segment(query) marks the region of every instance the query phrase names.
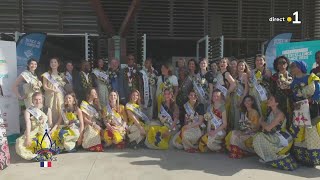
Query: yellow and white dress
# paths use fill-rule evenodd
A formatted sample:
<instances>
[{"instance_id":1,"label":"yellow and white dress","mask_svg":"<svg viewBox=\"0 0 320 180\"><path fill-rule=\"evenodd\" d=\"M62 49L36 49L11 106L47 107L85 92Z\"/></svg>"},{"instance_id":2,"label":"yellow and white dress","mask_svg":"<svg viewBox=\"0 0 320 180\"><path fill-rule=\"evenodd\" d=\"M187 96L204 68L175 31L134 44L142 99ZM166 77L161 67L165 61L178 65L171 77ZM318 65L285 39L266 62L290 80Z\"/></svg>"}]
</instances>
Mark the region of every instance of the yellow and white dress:
<instances>
[{"instance_id":1,"label":"yellow and white dress","mask_svg":"<svg viewBox=\"0 0 320 180\"><path fill-rule=\"evenodd\" d=\"M22 72L21 75L24 79L26 82L23 86L24 94L26 98L24 99L25 107L28 108L32 106L32 97L33 93L42 91L41 90L42 84L41 82L36 75L31 73L30 71L26 70Z\"/></svg>"},{"instance_id":2,"label":"yellow and white dress","mask_svg":"<svg viewBox=\"0 0 320 180\"><path fill-rule=\"evenodd\" d=\"M67 111L63 108L61 111L62 118L64 123L64 125L60 125L52 134L52 138L60 148L62 150L69 151L73 150L76 146L76 144L80 136L80 123L76 113Z\"/></svg>"},{"instance_id":3,"label":"yellow and white dress","mask_svg":"<svg viewBox=\"0 0 320 180\"><path fill-rule=\"evenodd\" d=\"M158 76L157 85L156 95L157 99L157 107L158 113L160 112L160 108L163 101L164 101L163 92L164 88L168 86L177 86L178 88L178 80L176 76L172 75L166 78L163 76Z\"/></svg>"},{"instance_id":4,"label":"yellow and white dress","mask_svg":"<svg viewBox=\"0 0 320 180\"><path fill-rule=\"evenodd\" d=\"M184 150L198 149L198 142L202 135L203 135L202 131L199 126L185 130L183 126L181 130L174 136L173 141L173 145L178 149L186 149ZM193 109L190 104L189 102L188 102L184 104L184 108L185 112L189 118L185 119L185 125L189 125L199 121L199 117L200 115L204 115L204 106L203 104L199 104Z\"/></svg>"},{"instance_id":5,"label":"yellow and white dress","mask_svg":"<svg viewBox=\"0 0 320 180\"><path fill-rule=\"evenodd\" d=\"M290 154L290 148L292 147L293 141L292 136L288 132L286 128L286 119L279 124L273 128L271 132L260 132L255 135L253 139L253 146L254 150L259 157L267 164L272 166L276 168L287 170L293 170L297 168L297 164L293 157ZM271 124L275 117L271 111L267 119L267 124Z\"/></svg>"},{"instance_id":6,"label":"yellow and white dress","mask_svg":"<svg viewBox=\"0 0 320 180\"><path fill-rule=\"evenodd\" d=\"M177 133L177 129L171 129L174 121L174 116L179 116L178 106L174 104L174 107L169 109L164 103L160 108L160 112L158 115L160 125L153 125L148 128L147 136L145 142L145 144L148 148L153 149L168 149L169 147L171 136ZM167 134L167 136L162 137L164 136L162 135Z\"/></svg>"},{"instance_id":7,"label":"yellow and white dress","mask_svg":"<svg viewBox=\"0 0 320 180\"><path fill-rule=\"evenodd\" d=\"M103 147L101 141L100 131L94 128L92 125L86 124L84 128L83 138L82 147L90 151L101 152L103 151ZM102 123L98 121L100 121L101 117L100 113L90 104L86 101L82 101L80 107L83 113L84 113L91 118L92 121L95 122Z\"/></svg>"},{"instance_id":8,"label":"yellow and white dress","mask_svg":"<svg viewBox=\"0 0 320 180\"><path fill-rule=\"evenodd\" d=\"M31 129L30 135L31 141L31 145L30 147L26 147L24 143L27 136L23 135L16 140L15 149L16 149L16 153L24 159L29 160L37 160L38 155L37 152L44 149L49 149L51 145L51 140L49 135L47 131L49 131L47 122L48 118L47 113L46 115L47 107L42 110L32 106L25 110L30 113ZM43 123L40 122L40 119L43 119Z\"/></svg>"},{"instance_id":9,"label":"yellow and white dress","mask_svg":"<svg viewBox=\"0 0 320 180\"><path fill-rule=\"evenodd\" d=\"M51 109L52 113L52 123L55 124L57 123L60 113L61 115L61 110L62 106L64 103L64 92L65 94L64 88L65 84L66 84L64 80L64 75L62 74L56 75L50 74L47 72L43 74L42 77L47 79L48 83L48 88L54 89L54 88L58 90L60 92L45 91L45 106L49 107Z\"/></svg>"},{"instance_id":10,"label":"yellow and white dress","mask_svg":"<svg viewBox=\"0 0 320 180\"><path fill-rule=\"evenodd\" d=\"M104 112L105 110L107 116L107 120L111 126L112 126L117 130L111 131L112 130L105 129L103 133L103 139L106 143L107 146L111 146L113 144L124 144L125 140L126 132L127 126L126 128L127 115L125 111L125 107L123 105L119 105L119 112L115 111L117 110L113 108L112 109L108 103L107 105L104 109Z\"/></svg>"},{"instance_id":11,"label":"yellow and white dress","mask_svg":"<svg viewBox=\"0 0 320 180\"><path fill-rule=\"evenodd\" d=\"M220 151L224 142L224 139L226 135L226 131L224 130L222 130L218 132L213 136L211 136L208 134L209 132L203 136L202 137L199 143L199 150L202 152L206 152L208 149L212 151ZM226 111L224 105L221 105L220 108L216 109L211 105L208 108L207 112L205 115L205 119L207 122L207 126L211 127L210 128L210 130L214 130L220 127L223 123L222 117L222 113Z\"/></svg>"},{"instance_id":12,"label":"yellow and white dress","mask_svg":"<svg viewBox=\"0 0 320 180\"><path fill-rule=\"evenodd\" d=\"M134 124L134 121L132 117L128 116L128 130L127 134L130 143L135 141L138 145L143 139L144 141L145 136L143 135L141 135L140 131L137 125ZM125 109L131 111L139 120L139 122L145 129L147 133L147 127L146 123L149 123L150 120L149 119L141 110L139 105L134 103L128 102L125 107Z\"/></svg>"},{"instance_id":13,"label":"yellow and white dress","mask_svg":"<svg viewBox=\"0 0 320 180\"><path fill-rule=\"evenodd\" d=\"M228 133L227 137L226 138L226 148L228 149L230 158L236 158L234 159L240 158L249 153L254 153L254 150L252 145L253 139L253 137L256 133L259 128L259 113L255 109L251 109L251 110L245 113L241 113L239 122L239 126L240 130L234 130Z\"/></svg>"}]
</instances>

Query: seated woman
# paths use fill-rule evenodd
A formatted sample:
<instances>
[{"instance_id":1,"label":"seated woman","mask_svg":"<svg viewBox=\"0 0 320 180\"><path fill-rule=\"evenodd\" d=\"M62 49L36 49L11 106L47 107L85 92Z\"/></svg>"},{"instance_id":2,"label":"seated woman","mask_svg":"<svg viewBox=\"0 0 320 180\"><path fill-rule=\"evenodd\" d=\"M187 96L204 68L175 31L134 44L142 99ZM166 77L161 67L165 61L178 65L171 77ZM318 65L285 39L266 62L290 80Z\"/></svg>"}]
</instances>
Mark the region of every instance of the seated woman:
<instances>
[{"instance_id":1,"label":"seated woman","mask_svg":"<svg viewBox=\"0 0 320 180\"><path fill-rule=\"evenodd\" d=\"M222 144L224 143L224 139L226 135L227 121L227 116L224 102L222 93L221 91L217 89L213 91L212 96L212 101L210 106L208 107L207 112L204 116L204 117L207 122L207 134L204 135L201 139L199 144L199 148L201 152L205 152L209 149L212 151L220 151L222 148Z\"/></svg>"},{"instance_id":2,"label":"seated woman","mask_svg":"<svg viewBox=\"0 0 320 180\"><path fill-rule=\"evenodd\" d=\"M261 159L259 160L278 169L289 170L293 170L297 168L297 164L291 156L289 152L292 145L293 141L291 136L286 129L286 116L280 108L280 101L278 96L270 96L267 102L268 107L270 107L271 111L268 115L266 121L260 118L260 124L262 128L263 132L260 132L255 135L253 139L253 144L254 150Z\"/></svg>"},{"instance_id":3,"label":"seated woman","mask_svg":"<svg viewBox=\"0 0 320 180\"><path fill-rule=\"evenodd\" d=\"M52 138L60 148L62 150L64 150L68 152L71 152L76 150L76 144L81 146L82 140L82 135L84 127L83 119L81 110L77 105L78 103L75 94L70 92L65 95L64 102L64 107L62 107L61 111L61 115L58 120L57 124L53 127L51 131L52 133ZM62 122L63 120L63 124L62 126Z\"/></svg>"},{"instance_id":4,"label":"seated woman","mask_svg":"<svg viewBox=\"0 0 320 180\"><path fill-rule=\"evenodd\" d=\"M26 110L24 114L26 126L26 129L24 135L17 139L16 142L15 148L18 155L27 160L35 160L39 161L42 160L37 153L38 150L49 148L51 147L49 134L49 128L52 124L51 108L43 107L43 95L39 92L35 92L32 96L32 105L28 108Z\"/></svg>"},{"instance_id":5,"label":"seated woman","mask_svg":"<svg viewBox=\"0 0 320 180\"><path fill-rule=\"evenodd\" d=\"M125 109L123 105L119 104L119 95L116 91L112 90L109 94L109 100L105 108L104 109L106 116L105 118L104 116L104 121L106 128L103 134L104 134L103 138L106 143L107 146L112 146L110 145L115 144L117 148L121 149L125 147L125 139L127 127L127 115Z\"/></svg>"},{"instance_id":6,"label":"seated woman","mask_svg":"<svg viewBox=\"0 0 320 180\"><path fill-rule=\"evenodd\" d=\"M254 153L254 150L252 145L253 137L259 129L260 125L259 121L260 117L258 112L257 105L253 96L248 95L246 96L245 96L241 104L242 111L240 116L239 125L240 130L234 130L230 132L229 133L226 138L226 146L229 152L229 157L232 158L241 158L245 155L250 153Z\"/></svg>"},{"instance_id":7,"label":"seated woman","mask_svg":"<svg viewBox=\"0 0 320 180\"><path fill-rule=\"evenodd\" d=\"M161 105L159 114L158 115L159 120L161 125L156 125L149 127L146 138L145 143L146 146L151 149L168 149L171 136L172 135L177 132L177 125L179 121L179 109L177 105L175 103L173 99L173 89L171 88L165 88L164 91L164 101Z\"/></svg>"},{"instance_id":8,"label":"seated woman","mask_svg":"<svg viewBox=\"0 0 320 180\"><path fill-rule=\"evenodd\" d=\"M82 101L80 107L82 111L82 114L85 126L83 136L82 147L90 151L102 152L103 151L103 147L101 143L101 131L103 128L103 124L101 120L102 115L102 111L100 105L98 97L97 92L94 88L90 88L87 93L87 101Z\"/></svg>"},{"instance_id":9,"label":"seated woman","mask_svg":"<svg viewBox=\"0 0 320 180\"><path fill-rule=\"evenodd\" d=\"M139 146L137 145L142 145L144 139L146 135L146 123L149 123L149 118L141 111L140 106L140 101L141 97L139 91L134 89L131 93L130 100L126 105L126 110L128 117L129 121L128 122L128 134L129 142L130 142L129 146L135 149Z\"/></svg>"},{"instance_id":10,"label":"seated woman","mask_svg":"<svg viewBox=\"0 0 320 180\"><path fill-rule=\"evenodd\" d=\"M201 137L203 134L201 128L200 130L200 126L203 126L204 105L198 102L198 98L196 92L193 90L191 90L188 96L189 99L187 103L184 104L184 111L183 113L185 118L184 121L184 125L181 130L181 131L176 134L173 139L173 144L176 148L180 149L184 149L188 152L193 153L198 151L198 142Z\"/></svg>"}]
</instances>

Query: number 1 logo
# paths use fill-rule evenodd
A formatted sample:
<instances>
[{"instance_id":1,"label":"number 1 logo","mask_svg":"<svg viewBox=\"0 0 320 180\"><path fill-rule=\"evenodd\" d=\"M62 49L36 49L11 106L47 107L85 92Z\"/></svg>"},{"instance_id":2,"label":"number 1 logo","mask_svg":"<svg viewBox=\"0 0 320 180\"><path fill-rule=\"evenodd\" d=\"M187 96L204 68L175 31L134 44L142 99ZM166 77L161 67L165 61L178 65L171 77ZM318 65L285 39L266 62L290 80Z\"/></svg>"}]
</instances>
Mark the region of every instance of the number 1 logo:
<instances>
[{"instance_id":1,"label":"number 1 logo","mask_svg":"<svg viewBox=\"0 0 320 180\"><path fill-rule=\"evenodd\" d=\"M294 19L295 20L291 22L294 24L301 24L301 21L299 21L299 15L298 11L297 11L293 13Z\"/></svg>"}]
</instances>

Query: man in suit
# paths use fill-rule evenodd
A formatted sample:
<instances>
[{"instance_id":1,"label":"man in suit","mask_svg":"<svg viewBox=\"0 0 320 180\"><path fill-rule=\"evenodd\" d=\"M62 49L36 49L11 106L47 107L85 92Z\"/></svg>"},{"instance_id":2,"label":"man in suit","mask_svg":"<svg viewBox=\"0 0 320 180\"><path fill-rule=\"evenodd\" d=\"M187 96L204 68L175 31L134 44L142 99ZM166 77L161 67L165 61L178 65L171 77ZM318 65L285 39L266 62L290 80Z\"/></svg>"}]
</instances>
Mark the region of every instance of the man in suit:
<instances>
[{"instance_id":1,"label":"man in suit","mask_svg":"<svg viewBox=\"0 0 320 180\"><path fill-rule=\"evenodd\" d=\"M109 92L112 90L116 90L118 92L120 99L121 103L125 103L126 97L125 93L124 95L123 81L124 77L122 72L121 74L120 63L118 59L112 58L109 64L109 67L108 71L110 87Z\"/></svg>"}]
</instances>

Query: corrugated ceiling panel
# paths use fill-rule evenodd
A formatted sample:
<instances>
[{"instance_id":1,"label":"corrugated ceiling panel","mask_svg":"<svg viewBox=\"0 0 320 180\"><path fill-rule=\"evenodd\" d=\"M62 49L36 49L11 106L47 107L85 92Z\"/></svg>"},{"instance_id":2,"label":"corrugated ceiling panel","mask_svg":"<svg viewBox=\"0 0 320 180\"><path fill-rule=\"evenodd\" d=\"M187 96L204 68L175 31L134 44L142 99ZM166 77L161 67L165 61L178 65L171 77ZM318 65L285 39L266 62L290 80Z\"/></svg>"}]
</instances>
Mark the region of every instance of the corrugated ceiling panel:
<instances>
[{"instance_id":1,"label":"corrugated ceiling panel","mask_svg":"<svg viewBox=\"0 0 320 180\"><path fill-rule=\"evenodd\" d=\"M0 32L11 32L18 31L19 29L19 0L1 0L0 3Z\"/></svg>"}]
</instances>

